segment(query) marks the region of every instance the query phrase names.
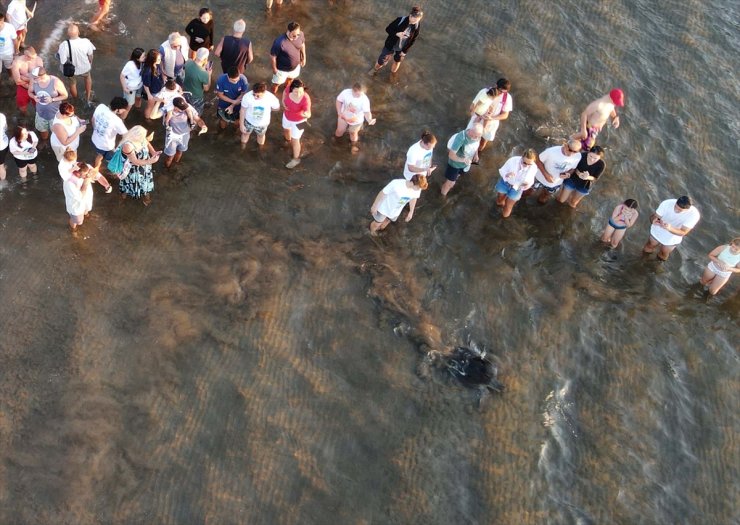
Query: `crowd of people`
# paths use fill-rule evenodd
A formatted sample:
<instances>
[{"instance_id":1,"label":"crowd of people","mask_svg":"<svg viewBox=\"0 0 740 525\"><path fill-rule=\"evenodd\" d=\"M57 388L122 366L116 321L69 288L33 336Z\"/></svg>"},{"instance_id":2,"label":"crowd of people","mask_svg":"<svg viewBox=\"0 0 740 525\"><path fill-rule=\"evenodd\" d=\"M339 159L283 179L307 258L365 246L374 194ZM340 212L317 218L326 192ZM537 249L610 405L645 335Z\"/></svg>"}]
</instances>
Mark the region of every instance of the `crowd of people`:
<instances>
[{"instance_id":1,"label":"crowd of people","mask_svg":"<svg viewBox=\"0 0 740 525\"><path fill-rule=\"evenodd\" d=\"M153 167L163 155L165 169L179 162L188 149L192 130L207 133L205 95L213 86L217 99L215 117L221 129L237 126L243 149L253 133L259 148L264 147L272 112L283 110L281 126L292 155L285 168L293 169L301 163L301 139L312 113L311 98L299 76L307 61L306 38L298 21L288 23L286 31L275 39L270 50L271 82L249 83L244 70L254 59L253 43L246 36L245 20L234 21L231 34L215 40L213 12L205 7L185 26L184 34L173 32L155 49L134 48L120 74L121 95L97 106L89 123L75 115L74 101L78 99L78 79L85 85L83 103L92 105L92 64L96 48L88 38L81 37L79 25L71 23L57 53L63 79L51 74L34 47L26 44L27 25L36 13L24 0L11 0L5 14L0 16L0 60L16 83L16 107L21 118L8 139L7 118L0 113L0 180L6 180L5 158L10 151L22 180L37 172L36 157L48 143L58 162L71 230L76 231L92 208L94 182L100 183L108 194L113 189L103 172L117 179L122 198L140 199L148 206L154 186ZM504 218L510 217L516 204L533 194L537 203L545 204L552 198L575 209L592 190L606 169L605 150L597 143L600 131L610 123L615 130L620 124L617 108L625 106L625 94L617 88L588 104L581 114L577 131L562 144L549 147L538 153L530 148L510 158L500 167L494 190ZM514 107L510 81L502 77L491 86L480 89L471 102L464 124L446 143L447 160L439 192L445 198L478 160ZM428 130L407 151L402 178L392 180L378 194L370 208L372 219L369 229L374 236L397 220L407 206L406 222L412 220L416 204L434 171L433 154L438 139ZM665 261L698 222L701 215L688 196L664 200L650 217L650 233L642 251ZM376 124L364 83L356 82L336 97L336 140L349 136L350 155L358 153L361 128ZM396 75L420 33L424 12L416 5L406 15L395 18L386 28L387 35L380 53L368 73L374 77L392 60L391 75ZM740 269L740 238L713 250L701 281L713 295ZM600 239L615 249L639 217L637 200L630 198L615 206ZM143 118L151 122L161 120L166 130L163 150L157 150L147 129L139 124L128 128L124 122L132 110L143 107ZM96 156L92 165L76 160L80 138L90 127ZM105 28L110 0L102 0L89 28L96 31ZM219 59L222 73L214 80L212 54ZM34 107L34 130L25 122L29 106Z\"/></svg>"}]
</instances>

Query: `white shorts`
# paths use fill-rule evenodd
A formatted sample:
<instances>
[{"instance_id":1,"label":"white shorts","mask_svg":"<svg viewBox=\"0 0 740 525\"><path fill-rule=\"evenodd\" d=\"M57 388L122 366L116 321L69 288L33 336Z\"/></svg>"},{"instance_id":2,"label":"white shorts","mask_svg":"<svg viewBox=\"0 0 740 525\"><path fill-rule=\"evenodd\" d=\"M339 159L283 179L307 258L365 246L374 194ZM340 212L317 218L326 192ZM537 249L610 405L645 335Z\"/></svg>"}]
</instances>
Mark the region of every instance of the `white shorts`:
<instances>
[{"instance_id":1,"label":"white shorts","mask_svg":"<svg viewBox=\"0 0 740 525\"><path fill-rule=\"evenodd\" d=\"M708 269L716 275L723 278L729 278L732 274L732 272L729 272L721 270L715 265L714 261L710 261L708 264Z\"/></svg>"},{"instance_id":2,"label":"white shorts","mask_svg":"<svg viewBox=\"0 0 740 525\"><path fill-rule=\"evenodd\" d=\"M276 85L281 85L285 83L288 78L293 79L298 78L301 70L301 66L299 64L293 71L287 72L280 70L273 74L272 83Z\"/></svg>"},{"instance_id":3,"label":"white shorts","mask_svg":"<svg viewBox=\"0 0 740 525\"><path fill-rule=\"evenodd\" d=\"M484 126L484 130L482 138L488 142L492 142L495 138L496 132L499 126L499 121L493 120L486 121L478 116L472 116L466 128L468 129L472 128L475 123L480 123Z\"/></svg>"},{"instance_id":4,"label":"white shorts","mask_svg":"<svg viewBox=\"0 0 740 525\"><path fill-rule=\"evenodd\" d=\"M304 132L303 125L306 121L305 119L301 121L297 122L290 121L286 119L285 115L283 115L282 120L282 127L286 130L290 130L290 138L296 140L300 139Z\"/></svg>"}]
</instances>

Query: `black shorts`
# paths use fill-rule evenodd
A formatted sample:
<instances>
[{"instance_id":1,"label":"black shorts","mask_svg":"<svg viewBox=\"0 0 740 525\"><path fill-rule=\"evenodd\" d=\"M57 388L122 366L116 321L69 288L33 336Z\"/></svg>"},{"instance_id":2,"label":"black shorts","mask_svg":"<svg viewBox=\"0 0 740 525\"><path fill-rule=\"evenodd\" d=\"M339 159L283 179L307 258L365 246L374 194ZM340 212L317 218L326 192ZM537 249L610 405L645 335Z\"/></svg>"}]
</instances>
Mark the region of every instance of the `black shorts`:
<instances>
[{"instance_id":1,"label":"black shorts","mask_svg":"<svg viewBox=\"0 0 740 525\"><path fill-rule=\"evenodd\" d=\"M19 159L15 157L14 158L15 163L18 168L24 168L28 165L31 164L35 164L36 160L35 158L26 160L20 159Z\"/></svg>"},{"instance_id":2,"label":"black shorts","mask_svg":"<svg viewBox=\"0 0 740 525\"><path fill-rule=\"evenodd\" d=\"M394 51L384 47L381 52L378 58L377 63L381 66L386 64L390 60L391 54L395 62L401 62L405 56L405 53L398 51Z\"/></svg>"},{"instance_id":3,"label":"black shorts","mask_svg":"<svg viewBox=\"0 0 740 525\"><path fill-rule=\"evenodd\" d=\"M2 150L0 150L0 164L4 164L9 150L9 146L6 146L6 148Z\"/></svg>"},{"instance_id":4,"label":"black shorts","mask_svg":"<svg viewBox=\"0 0 740 525\"><path fill-rule=\"evenodd\" d=\"M445 174L445 178L451 182L455 182L464 171L465 168L456 168L452 166L448 163L446 167Z\"/></svg>"}]
</instances>

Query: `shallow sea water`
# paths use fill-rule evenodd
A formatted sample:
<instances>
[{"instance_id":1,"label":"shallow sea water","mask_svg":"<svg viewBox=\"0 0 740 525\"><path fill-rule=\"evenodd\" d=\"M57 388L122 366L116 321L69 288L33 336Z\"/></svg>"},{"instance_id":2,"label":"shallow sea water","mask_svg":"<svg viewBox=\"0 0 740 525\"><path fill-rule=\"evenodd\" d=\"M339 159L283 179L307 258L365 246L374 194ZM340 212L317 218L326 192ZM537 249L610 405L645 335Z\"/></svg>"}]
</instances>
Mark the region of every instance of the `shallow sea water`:
<instances>
[{"instance_id":1,"label":"shallow sea water","mask_svg":"<svg viewBox=\"0 0 740 525\"><path fill-rule=\"evenodd\" d=\"M738 298L736 281L708 301L697 283L709 250L738 234L738 56L738 6L719 2L533 2L426 2L422 35L396 77L364 75L383 44L384 26L409 8L405 2L299 0L265 14L260 1L214 2L218 38L241 15L254 42L255 62L246 69L250 82L269 79L269 45L292 18L303 23L309 58L303 75L315 103L302 164L291 173L282 167L288 159L275 115L264 154L252 142L243 153L231 132L195 138L177 171L158 168L152 207L98 192L92 216L75 239L67 233L63 194L50 150L40 153L40 175L22 186L12 165L0 201L0 523L323 524L599 524L734 523L738 521ZM500 219L491 188L506 157L529 146L541 150L572 133L583 104L618 85L628 95L620 129L603 132L608 172L575 212L556 204L520 203L509 220ZM193 1L115 2L110 32L95 36L94 90L100 102L117 95L117 75L133 47L157 47L171 31L183 28L201 6ZM478 90L502 75L513 81L514 111L483 158L443 201L438 194L447 138L464 125L467 107ZM371 201L387 181L400 176L405 152L426 126L440 138L434 161L441 166L410 223L396 224L377 239L366 234ZM496 357L507 392L482 400L424 361L425 352L465 344L483 345ZM650 213L663 199L690 193L703 219L666 265L640 256ZM350 156L347 142L333 143L335 95L358 79L365 80L378 124L363 133L361 154ZM89 20L94 2L41 2L28 39L51 60L67 18ZM617 251L604 250L597 238L615 204L629 197L639 199L642 217ZM12 121L15 112L8 78L2 77L0 108ZM161 126L151 124L157 145L164 141ZM80 155L92 159L88 135Z\"/></svg>"}]
</instances>

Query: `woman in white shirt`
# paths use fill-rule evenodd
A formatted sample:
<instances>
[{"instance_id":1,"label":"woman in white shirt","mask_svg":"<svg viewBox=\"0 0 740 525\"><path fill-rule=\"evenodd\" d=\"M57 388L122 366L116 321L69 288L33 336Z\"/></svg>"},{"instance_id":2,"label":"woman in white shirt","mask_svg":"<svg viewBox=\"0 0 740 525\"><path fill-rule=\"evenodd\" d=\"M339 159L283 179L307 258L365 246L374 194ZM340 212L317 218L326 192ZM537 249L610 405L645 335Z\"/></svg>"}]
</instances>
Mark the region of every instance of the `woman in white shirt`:
<instances>
[{"instance_id":1,"label":"woman in white shirt","mask_svg":"<svg viewBox=\"0 0 740 525\"><path fill-rule=\"evenodd\" d=\"M376 121L372 116L370 108L370 101L365 93L366 89L361 83L355 83L352 88L343 90L336 99L336 109L338 117L335 137L340 139L347 131L349 135L352 153L357 153L359 150L358 142L359 138L359 132L362 128L364 120L370 125L374 125Z\"/></svg>"},{"instance_id":2,"label":"woman in white shirt","mask_svg":"<svg viewBox=\"0 0 740 525\"><path fill-rule=\"evenodd\" d=\"M146 58L146 53L144 49L136 47L132 52L129 60L125 65L121 72L119 79L123 90L123 96L126 100L128 104L128 110L121 116L124 121L133 105L137 108L141 108L141 96L143 84L141 73L141 68Z\"/></svg>"},{"instance_id":3,"label":"woman in white shirt","mask_svg":"<svg viewBox=\"0 0 740 525\"><path fill-rule=\"evenodd\" d=\"M75 114L75 107L70 103L65 101L61 103L59 109L52 122L52 133L50 142L58 163L62 160L65 150L71 149L76 151L79 145L79 137L86 129L87 122L79 119Z\"/></svg>"},{"instance_id":4,"label":"woman in white shirt","mask_svg":"<svg viewBox=\"0 0 740 525\"><path fill-rule=\"evenodd\" d=\"M19 170L19 174L22 180L26 181L27 169L34 175L37 171L37 167L35 162L38 152L37 153L38 138L35 133L22 126L18 126L9 142L9 149Z\"/></svg>"},{"instance_id":5,"label":"woman in white shirt","mask_svg":"<svg viewBox=\"0 0 740 525\"><path fill-rule=\"evenodd\" d=\"M504 218L509 217L515 204L521 199L522 193L533 186L537 169L535 162L537 155L535 151L531 148L526 150L522 156L514 156L508 159L507 161L499 170L501 177L495 187L497 194L496 205L503 208L502 214Z\"/></svg>"}]
</instances>

